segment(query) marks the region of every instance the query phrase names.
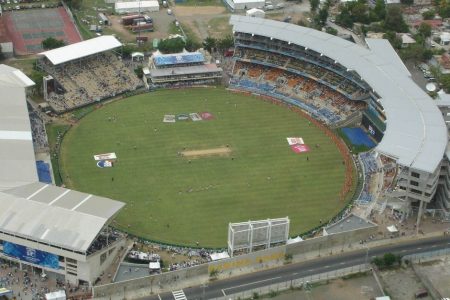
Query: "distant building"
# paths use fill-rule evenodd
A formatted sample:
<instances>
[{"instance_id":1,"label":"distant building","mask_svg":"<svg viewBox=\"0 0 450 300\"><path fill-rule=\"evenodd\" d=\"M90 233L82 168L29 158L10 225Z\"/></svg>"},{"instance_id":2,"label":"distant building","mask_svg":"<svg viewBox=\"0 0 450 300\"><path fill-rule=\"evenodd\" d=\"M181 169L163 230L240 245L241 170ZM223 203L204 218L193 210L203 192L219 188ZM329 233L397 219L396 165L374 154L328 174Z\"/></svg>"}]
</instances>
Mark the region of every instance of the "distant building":
<instances>
[{"instance_id":1,"label":"distant building","mask_svg":"<svg viewBox=\"0 0 450 300\"><path fill-rule=\"evenodd\" d=\"M450 44L450 33L448 32L442 32L440 35L440 44L444 46Z\"/></svg>"},{"instance_id":2,"label":"distant building","mask_svg":"<svg viewBox=\"0 0 450 300\"><path fill-rule=\"evenodd\" d=\"M435 58L437 62L441 73L444 74L450 74L450 57L448 54L444 54L442 55L436 55Z\"/></svg>"},{"instance_id":3,"label":"distant building","mask_svg":"<svg viewBox=\"0 0 450 300\"><path fill-rule=\"evenodd\" d=\"M108 19L104 13L99 13L98 15L100 24L105 25L110 25L109 19Z\"/></svg>"},{"instance_id":4,"label":"distant building","mask_svg":"<svg viewBox=\"0 0 450 300\"><path fill-rule=\"evenodd\" d=\"M396 4L400 4L400 0L385 0L385 4L388 5Z\"/></svg>"},{"instance_id":5,"label":"distant building","mask_svg":"<svg viewBox=\"0 0 450 300\"><path fill-rule=\"evenodd\" d=\"M13 56L14 54L14 49L12 41L12 39L10 39L6 33L6 27L3 19L0 19L0 43L1 51L4 57L8 58ZM0 6L0 13L1 11L1 4Z\"/></svg>"},{"instance_id":6,"label":"distant building","mask_svg":"<svg viewBox=\"0 0 450 300\"><path fill-rule=\"evenodd\" d=\"M442 20L438 19L434 19L432 20L419 20L413 23L413 27L417 29L423 23L425 23L429 25L434 29L436 30L441 28L443 25L443 24Z\"/></svg>"},{"instance_id":7,"label":"distant building","mask_svg":"<svg viewBox=\"0 0 450 300\"><path fill-rule=\"evenodd\" d=\"M184 86L214 84L222 77L223 70L212 63L210 64L206 63L203 54L199 52L189 52L185 51L180 53L168 54L163 54L156 50L149 59L148 67L144 71L144 82L147 88L152 89L162 87L179 87Z\"/></svg>"},{"instance_id":8,"label":"distant building","mask_svg":"<svg viewBox=\"0 0 450 300\"><path fill-rule=\"evenodd\" d=\"M265 4L265 0L226 0L225 2L229 7L232 11L239 10L247 10L253 8L264 8Z\"/></svg>"},{"instance_id":9,"label":"distant building","mask_svg":"<svg viewBox=\"0 0 450 300\"><path fill-rule=\"evenodd\" d=\"M422 6L430 5L432 4L432 0L414 0L414 5L424 5Z\"/></svg>"},{"instance_id":10,"label":"distant building","mask_svg":"<svg viewBox=\"0 0 450 300\"><path fill-rule=\"evenodd\" d=\"M400 33L400 38L402 42L402 48L405 48L412 44L414 44L416 43L415 39L413 39L411 35L407 33Z\"/></svg>"}]
</instances>

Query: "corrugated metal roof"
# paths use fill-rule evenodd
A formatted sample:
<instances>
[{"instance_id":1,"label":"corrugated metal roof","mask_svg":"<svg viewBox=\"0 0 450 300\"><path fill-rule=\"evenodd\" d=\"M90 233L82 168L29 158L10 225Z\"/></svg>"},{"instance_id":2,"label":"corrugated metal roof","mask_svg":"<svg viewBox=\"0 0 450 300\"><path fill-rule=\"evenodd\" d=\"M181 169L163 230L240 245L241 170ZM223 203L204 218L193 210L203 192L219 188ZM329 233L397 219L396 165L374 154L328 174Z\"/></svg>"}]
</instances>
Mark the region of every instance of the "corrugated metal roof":
<instances>
[{"instance_id":1,"label":"corrugated metal roof","mask_svg":"<svg viewBox=\"0 0 450 300\"><path fill-rule=\"evenodd\" d=\"M82 252L86 251L93 240L110 218L114 216L124 205L124 203L106 198L92 195L39 182L29 184L0 192L0 205L5 209L4 202L8 202L7 209L0 210L0 229L47 243Z\"/></svg>"},{"instance_id":2,"label":"corrugated metal roof","mask_svg":"<svg viewBox=\"0 0 450 300\"><path fill-rule=\"evenodd\" d=\"M447 143L447 132L445 123L439 110L430 97L414 83L403 65L389 43L383 41L367 40L368 44L371 49L363 47L334 36L316 30L287 23L270 20L233 15L230 20L234 31L264 36L300 45L321 53L348 68L356 71L381 97L380 101L384 109L387 120L387 124L384 137L377 147L378 151L395 158L399 164L431 173L440 165Z\"/></svg>"},{"instance_id":3,"label":"corrugated metal roof","mask_svg":"<svg viewBox=\"0 0 450 300\"><path fill-rule=\"evenodd\" d=\"M73 44L62 47L39 53L39 55L43 55L54 65L56 65L85 57L98 53L104 52L123 46L114 36L107 35L94 38Z\"/></svg>"}]
</instances>

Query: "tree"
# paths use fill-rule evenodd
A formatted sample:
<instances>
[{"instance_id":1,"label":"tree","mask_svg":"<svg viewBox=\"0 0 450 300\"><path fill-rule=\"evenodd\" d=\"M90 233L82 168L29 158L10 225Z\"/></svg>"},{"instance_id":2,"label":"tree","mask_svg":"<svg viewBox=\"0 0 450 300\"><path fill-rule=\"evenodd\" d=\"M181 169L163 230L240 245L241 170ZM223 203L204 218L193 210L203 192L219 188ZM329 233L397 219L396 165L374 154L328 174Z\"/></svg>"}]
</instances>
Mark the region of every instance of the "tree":
<instances>
[{"instance_id":1,"label":"tree","mask_svg":"<svg viewBox=\"0 0 450 300\"><path fill-rule=\"evenodd\" d=\"M402 45L402 42L400 38L398 37L397 36L395 32L391 31L387 31L383 36L384 39L388 39L394 49L400 49Z\"/></svg>"},{"instance_id":2,"label":"tree","mask_svg":"<svg viewBox=\"0 0 450 300\"><path fill-rule=\"evenodd\" d=\"M324 26L326 23L328 16L328 8L329 7L325 6L321 9L320 9L318 14L316 18L316 23L321 26Z\"/></svg>"},{"instance_id":3,"label":"tree","mask_svg":"<svg viewBox=\"0 0 450 300\"><path fill-rule=\"evenodd\" d=\"M72 8L76 9L80 9L82 5L82 0L66 0L67 5Z\"/></svg>"},{"instance_id":4,"label":"tree","mask_svg":"<svg viewBox=\"0 0 450 300\"><path fill-rule=\"evenodd\" d=\"M367 2L363 1L358 1L356 2L352 2L348 3L350 8L350 11L352 16L353 22L368 23L369 20L368 15L368 7Z\"/></svg>"},{"instance_id":5,"label":"tree","mask_svg":"<svg viewBox=\"0 0 450 300\"><path fill-rule=\"evenodd\" d=\"M433 54L431 50L427 49L424 48L422 44L418 43L410 45L410 46L406 48L402 49L401 48L400 55L403 60L411 60L417 62L428 60L432 57Z\"/></svg>"},{"instance_id":6,"label":"tree","mask_svg":"<svg viewBox=\"0 0 450 300\"><path fill-rule=\"evenodd\" d=\"M319 6L320 2L320 0L310 0L310 10L311 12L315 12Z\"/></svg>"},{"instance_id":7,"label":"tree","mask_svg":"<svg viewBox=\"0 0 450 300\"><path fill-rule=\"evenodd\" d=\"M191 51L189 52L196 51L199 47L200 49L200 44L192 39L188 37L185 42L185 46L186 50Z\"/></svg>"},{"instance_id":8,"label":"tree","mask_svg":"<svg viewBox=\"0 0 450 300\"><path fill-rule=\"evenodd\" d=\"M42 45L43 49L53 49L61 47L65 45L65 42L62 40L58 40L52 37L48 37L48 38L42 41Z\"/></svg>"},{"instance_id":9,"label":"tree","mask_svg":"<svg viewBox=\"0 0 450 300\"><path fill-rule=\"evenodd\" d=\"M343 5L340 6L340 12L336 18L336 23L349 28L353 27L353 23L356 22L367 24L371 21L375 21L378 17L373 11L370 15L369 13L369 8L367 4L364 0L359 0L352 2L347 2Z\"/></svg>"},{"instance_id":10,"label":"tree","mask_svg":"<svg viewBox=\"0 0 450 300\"><path fill-rule=\"evenodd\" d=\"M399 261L398 257L394 254L390 253L387 253L383 255L384 265L387 267L391 267Z\"/></svg>"},{"instance_id":11,"label":"tree","mask_svg":"<svg viewBox=\"0 0 450 300\"><path fill-rule=\"evenodd\" d=\"M434 13L436 12L432 9L429 10L422 13L422 15L423 19L428 20L430 20L434 18L436 13Z\"/></svg>"},{"instance_id":12,"label":"tree","mask_svg":"<svg viewBox=\"0 0 450 300\"><path fill-rule=\"evenodd\" d=\"M137 47L131 44L125 44L122 48L122 56L125 57L131 57L131 55L132 53L137 51Z\"/></svg>"},{"instance_id":13,"label":"tree","mask_svg":"<svg viewBox=\"0 0 450 300\"><path fill-rule=\"evenodd\" d=\"M353 26L353 20L349 10L346 8L342 10L341 9L340 15L339 13L336 17L336 23L343 26L347 28L352 28Z\"/></svg>"},{"instance_id":14,"label":"tree","mask_svg":"<svg viewBox=\"0 0 450 300\"><path fill-rule=\"evenodd\" d=\"M338 33L339 32L335 29L331 27L326 27L326 33L334 35L337 35Z\"/></svg>"},{"instance_id":15,"label":"tree","mask_svg":"<svg viewBox=\"0 0 450 300\"><path fill-rule=\"evenodd\" d=\"M217 43L217 47L221 50L225 50L230 48L234 46L234 40L232 35L228 35L222 39L218 40Z\"/></svg>"},{"instance_id":16,"label":"tree","mask_svg":"<svg viewBox=\"0 0 450 300\"><path fill-rule=\"evenodd\" d=\"M403 18L401 10L399 6L390 6L386 11L386 16L384 22L384 29L389 30L397 32L409 32L408 27Z\"/></svg>"},{"instance_id":17,"label":"tree","mask_svg":"<svg viewBox=\"0 0 450 300\"><path fill-rule=\"evenodd\" d=\"M179 38L165 39L161 40L158 46L158 49L163 53L176 53L180 52L184 49L185 45L185 41L182 38L178 37Z\"/></svg>"},{"instance_id":18,"label":"tree","mask_svg":"<svg viewBox=\"0 0 450 300\"><path fill-rule=\"evenodd\" d=\"M438 14L443 18L447 18L450 17L450 6L447 0L439 0L441 1L436 1L436 5Z\"/></svg>"},{"instance_id":19,"label":"tree","mask_svg":"<svg viewBox=\"0 0 450 300\"><path fill-rule=\"evenodd\" d=\"M217 42L217 39L208 36L205 40L204 39L203 45L206 50L211 53L216 46Z\"/></svg>"},{"instance_id":20,"label":"tree","mask_svg":"<svg viewBox=\"0 0 450 300\"><path fill-rule=\"evenodd\" d=\"M386 15L386 10L385 1L383 0L377 0L374 7L373 12L376 16L377 17L377 21L384 20Z\"/></svg>"},{"instance_id":21,"label":"tree","mask_svg":"<svg viewBox=\"0 0 450 300\"><path fill-rule=\"evenodd\" d=\"M140 66L135 69L134 70L135 73L138 78L142 78L144 74L143 73L143 68Z\"/></svg>"},{"instance_id":22,"label":"tree","mask_svg":"<svg viewBox=\"0 0 450 300\"><path fill-rule=\"evenodd\" d=\"M37 70L32 70L31 74L29 74L30 79L36 84L33 87L34 91L35 91L40 95L42 95L42 91L43 79L44 73L41 72Z\"/></svg>"},{"instance_id":23,"label":"tree","mask_svg":"<svg viewBox=\"0 0 450 300\"><path fill-rule=\"evenodd\" d=\"M417 33L423 37L424 39L430 37L431 35L431 29L432 29L430 25L424 22L422 22L419 27L417 31Z\"/></svg>"},{"instance_id":24,"label":"tree","mask_svg":"<svg viewBox=\"0 0 450 300\"><path fill-rule=\"evenodd\" d=\"M440 84L441 84L443 88L446 93L450 93L450 75L448 74L442 74L440 80Z\"/></svg>"}]
</instances>

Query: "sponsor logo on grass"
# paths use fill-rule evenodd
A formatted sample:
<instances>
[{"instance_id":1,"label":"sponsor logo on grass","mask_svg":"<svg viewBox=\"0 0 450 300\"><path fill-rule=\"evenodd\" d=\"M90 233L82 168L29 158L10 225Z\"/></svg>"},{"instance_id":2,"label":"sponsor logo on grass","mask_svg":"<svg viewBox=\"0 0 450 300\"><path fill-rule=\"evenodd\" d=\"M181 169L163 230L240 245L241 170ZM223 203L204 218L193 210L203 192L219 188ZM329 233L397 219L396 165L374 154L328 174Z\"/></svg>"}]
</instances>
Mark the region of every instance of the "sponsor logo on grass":
<instances>
[{"instance_id":1,"label":"sponsor logo on grass","mask_svg":"<svg viewBox=\"0 0 450 300\"><path fill-rule=\"evenodd\" d=\"M115 153L107 153L103 154L100 154L94 155L94 159L97 161L104 160L112 160L117 159L117 157Z\"/></svg>"},{"instance_id":2,"label":"sponsor logo on grass","mask_svg":"<svg viewBox=\"0 0 450 300\"><path fill-rule=\"evenodd\" d=\"M97 166L100 168L106 168L113 167L113 162L108 160L102 160L97 162Z\"/></svg>"}]
</instances>

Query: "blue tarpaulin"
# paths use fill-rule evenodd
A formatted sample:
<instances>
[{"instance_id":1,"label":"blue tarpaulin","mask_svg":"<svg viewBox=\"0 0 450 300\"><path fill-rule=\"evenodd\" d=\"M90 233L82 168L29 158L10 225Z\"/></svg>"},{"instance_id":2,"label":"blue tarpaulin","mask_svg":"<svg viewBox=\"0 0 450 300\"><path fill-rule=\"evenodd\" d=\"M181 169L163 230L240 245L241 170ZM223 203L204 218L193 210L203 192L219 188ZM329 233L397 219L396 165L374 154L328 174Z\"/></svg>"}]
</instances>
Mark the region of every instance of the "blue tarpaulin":
<instances>
[{"instance_id":1,"label":"blue tarpaulin","mask_svg":"<svg viewBox=\"0 0 450 300\"><path fill-rule=\"evenodd\" d=\"M38 174L39 181L43 183L47 183L51 184L52 182L52 180L50 172L50 168L49 164L43 161L36 161L37 170Z\"/></svg>"},{"instance_id":2,"label":"blue tarpaulin","mask_svg":"<svg viewBox=\"0 0 450 300\"><path fill-rule=\"evenodd\" d=\"M355 128L342 128L342 131L347 137L353 145L363 145L368 147L371 148L375 147L375 143L374 143L363 129L359 127Z\"/></svg>"}]
</instances>

